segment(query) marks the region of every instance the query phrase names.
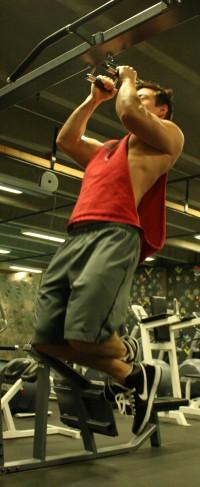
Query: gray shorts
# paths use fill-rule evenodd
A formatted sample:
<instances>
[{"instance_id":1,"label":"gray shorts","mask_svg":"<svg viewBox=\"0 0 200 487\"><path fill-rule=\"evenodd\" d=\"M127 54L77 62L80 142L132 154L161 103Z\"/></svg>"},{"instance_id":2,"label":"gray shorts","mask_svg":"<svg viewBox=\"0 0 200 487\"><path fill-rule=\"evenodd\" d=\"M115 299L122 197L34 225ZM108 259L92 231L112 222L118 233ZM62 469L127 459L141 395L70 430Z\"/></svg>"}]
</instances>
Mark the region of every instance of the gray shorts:
<instances>
[{"instance_id":1,"label":"gray shorts","mask_svg":"<svg viewBox=\"0 0 200 487\"><path fill-rule=\"evenodd\" d=\"M112 223L96 222L75 227L68 231L66 241L59 248L52 260L43 278L36 306L35 332L32 343L58 344L66 340L78 340L86 342L100 343L108 339L113 333L118 331L125 319L134 272L138 264L140 253L140 238L138 229L128 225Z\"/></svg>"}]
</instances>

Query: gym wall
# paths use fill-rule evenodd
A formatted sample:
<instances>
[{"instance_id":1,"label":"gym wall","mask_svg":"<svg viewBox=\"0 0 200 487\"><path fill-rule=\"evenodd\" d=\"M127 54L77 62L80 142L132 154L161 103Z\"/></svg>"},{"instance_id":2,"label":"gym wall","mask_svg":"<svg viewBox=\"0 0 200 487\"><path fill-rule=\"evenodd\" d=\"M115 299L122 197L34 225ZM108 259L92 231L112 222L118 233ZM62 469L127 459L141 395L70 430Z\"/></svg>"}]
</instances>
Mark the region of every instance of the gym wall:
<instances>
[{"instance_id":1,"label":"gym wall","mask_svg":"<svg viewBox=\"0 0 200 487\"><path fill-rule=\"evenodd\" d=\"M173 299L176 298L179 304L181 315L190 314L195 311L200 312L200 266L178 265L165 267L153 266L153 267L141 265L138 269L135 275L133 283L130 301L130 304L142 305L147 313L147 314L151 314L150 296L167 296L168 309L173 309ZM131 331L135 321L128 308L126 319L126 323Z\"/></svg>"},{"instance_id":2,"label":"gym wall","mask_svg":"<svg viewBox=\"0 0 200 487\"><path fill-rule=\"evenodd\" d=\"M41 278L41 274L35 274L23 273L6 273L0 272L0 296L3 307L8 323L8 327L0 335L0 341L2 345L15 344L22 345L30 340L32 332L32 325L34 317L34 305L39 285ZM1 352L1 359L13 359L13 352ZM21 357L23 352L20 350L14 353L14 358Z\"/></svg>"},{"instance_id":3,"label":"gym wall","mask_svg":"<svg viewBox=\"0 0 200 487\"><path fill-rule=\"evenodd\" d=\"M130 304L139 304L143 306L148 314L151 312L150 305L150 295L167 296L168 302L168 307L172 308L173 299L177 298L180 305L180 309L182 314L190 313L194 311L200 311L200 266L171 266L167 268L159 266L146 266L142 265L138 269L134 277L130 301ZM17 279L18 274L0 273L0 295L9 325L7 329L0 335L1 344L17 344L21 345L30 340L32 333L32 325L34 318L34 305L39 286L41 275L33 274L25 274L24 279ZM13 352L1 352L2 359L9 359L13 358ZM133 323L133 319L127 310L126 322L131 325ZM23 353L19 351L19 357ZM17 352L14 356L17 357Z\"/></svg>"}]
</instances>

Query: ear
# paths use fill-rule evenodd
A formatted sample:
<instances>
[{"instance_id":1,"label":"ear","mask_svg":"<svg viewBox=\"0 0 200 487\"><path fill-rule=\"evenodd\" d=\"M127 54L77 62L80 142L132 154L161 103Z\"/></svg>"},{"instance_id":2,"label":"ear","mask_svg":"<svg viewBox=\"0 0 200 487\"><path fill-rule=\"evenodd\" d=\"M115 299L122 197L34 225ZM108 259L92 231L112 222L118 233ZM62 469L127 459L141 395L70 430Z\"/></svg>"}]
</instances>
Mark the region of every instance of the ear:
<instances>
[{"instance_id":1,"label":"ear","mask_svg":"<svg viewBox=\"0 0 200 487\"><path fill-rule=\"evenodd\" d=\"M160 118L164 119L168 111L168 105L164 104L165 105L161 105L160 108L159 114Z\"/></svg>"}]
</instances>

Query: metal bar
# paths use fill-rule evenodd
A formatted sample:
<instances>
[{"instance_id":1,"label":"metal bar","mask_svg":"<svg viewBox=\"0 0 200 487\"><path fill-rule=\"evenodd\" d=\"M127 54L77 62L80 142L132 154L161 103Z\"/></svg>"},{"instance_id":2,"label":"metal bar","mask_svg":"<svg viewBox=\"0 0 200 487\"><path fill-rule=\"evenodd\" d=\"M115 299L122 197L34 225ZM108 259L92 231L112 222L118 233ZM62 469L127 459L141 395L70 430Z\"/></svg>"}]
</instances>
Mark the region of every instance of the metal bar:
<instances>
[{"instance_id":1,"label":"metal bar","mask_svg":"<svg viewBox=\"0 0 200 487\"><path fill-rule=\"evenodd\" d=\"M79 418L78 416L79 422L79 426L81 434L81 437L85 450L91 452L95 454L97 453L97 449L96 444L95 437L92 431L89 427L87 422L88 416L87 408L84 402L82 395L82 391L79 386L76 382L76 378L71 380L71 378L69 378L69 384L72 390L71 389L71 394L73 395L76 402L79 405L78 410Z\"/></svg>"},{"instance_id":2,"label":"metal bar","mask_svg":"<svg viewBox=\"0 0 200 487\"><path fill-rule=\"evenodd\" d=\"M98 459L99 458L103 458L129 453L135 451L147 440L149 439L156 429L156 425L150 424L148 428L140 436L133 438L128 442L126 443L102 447L98 448L97 453L81 451L77 452L67 455L47 456L45 460L41 461L37 460L33 458L20 460L16 461L6 462L1 470L3 474L4 473L8 474L8 473L31 470L39 469L47 467L63 465L72 464L72 463L89 461Z\"/></svg>"},{"instance_id":3,"label":"metal bar","mask_svg":"<svg viewBox=\"0 0 200 487\"><path fill-rule=\"evenodd\" d=\"M174 184L172 183L182 182L187 180L198 179L200 178L200 174L198 173L199 174L185 176L183 177L173 179L168 181L168 184Z\"/></svg>"},{"instance_id":4,"label":"metal bar","mask_svg":"<svg viewBox=\"0 0 200 487\"><path fill-rule=\"evenodd\" d=\"M14 159L26 164L31 164L37 167L38 166L47 169L51 169L51 164L49 160L34 155L17 149L0 144L0 158L1 154ZM70 167L58 162L56 162L54 166L54 171L68 176L77 179L83 179L84 173L83 171Z\"/></svg>"},{"instance_id":5,"label":"metal bar","mask_svg":"<svg viewBox=\"0 0 200 487\"><path fill-rule=\"evenodd\" d=\"M186 181L186 189L185 198L185 202L184 206L185 212L187 212L189 207L189 195L190 181L188 178Z\"/></svg>"},{"instance_id":6,"label":"metal bar","mask_svg":"<svg viewBox=\"0 0 200 487\"><path fill-rule=\"evenodd\" d=\"M103 62L109 52L114 55L151 36L166 30L199 14L199 7L200 5L198 0L182 0L181 4L176 3L171 6L167 7L166 3L162 1L138 14L108 30L103 32L101 36L96 35L95 40L96 44L93 48L86 42L61 55L24 76L11 85L4 87L0 90L0 109L5 109L22 100L31 96L35 93L71 76L76 70L80 72L80 63L88 64L95 66ZM97 39L100 38L99 45Z\"/></svg>"},{"instance_id":7,"label":"metal bar","mask_svg":"<svg viewBox=\"0 0 200 487\"><path fill-rule=\"evenodd\" d=\"M158 413L154 408L151 415L151 420L156 427L154 432L150 437L150 442L152 447L160 447L161 445L161 437L159 421L158 417Z\"/></svg>"},{"instance_id":8,"label":"metal bar","mask_svg":"<svg viewBox=\"0 0 200 487\"><path fill-rule=\"evenodd\" d=\"M114 6L120 2L125 0L110 0L106 3L96 9L77 20L71 24L69 24L62 28L45 38L39 43L35 47L16 68L7 79L7 82L15 81L19 76L21 76L28 67L46 48L50 46L54 43L71 33L75 32L78 27L98 16L105 11Z\"/></svg>"},{"instance_id":9,"label":"metal bar","mask_svg":"<svg viewBox=\"0 0 200 487\"><path fill-rule=\"evenodd\" d=\"M176 203L168 200L166 202L166 206L168 209L183 213L187 216L190 217L196 218L200 218L200 211L193 208L188 208L187 212L185 212L185 209L183 204Z\"/></svg>"},{"instance_id":10,"label":"metal bar","mask_svg":"<svg viewBox=\"0 0 200 487\"><path fill-rule=\"evenodd\" d=\"M34 440L33 449L33 458L41 460L45 460L46 454L47 427L48 407L49 385L49 377L50 371L49 367L40 363L39 366L38 373L37 386L36 405L35 428Z\"/></svg>"},{"instance_id":11,"label":"metal bar","mask_svg":"<svg viewBox=\"0 0 200 487\"><path fill-rule=\"evenodd\" d=\"M39 210L27 213L7 219L3 220L1 218L0 223L0 225L10 222L23 219L28 217L35 216L41 214L45 214L52 211L52 207L41 210ZM70 202L69 204L59 205L54 208L54 211L63 208L67 208L75 204L75 199L74 197L74 201ZM0 345L0 349L1 351L1 347Z\"/></svg>"}]
</instances>

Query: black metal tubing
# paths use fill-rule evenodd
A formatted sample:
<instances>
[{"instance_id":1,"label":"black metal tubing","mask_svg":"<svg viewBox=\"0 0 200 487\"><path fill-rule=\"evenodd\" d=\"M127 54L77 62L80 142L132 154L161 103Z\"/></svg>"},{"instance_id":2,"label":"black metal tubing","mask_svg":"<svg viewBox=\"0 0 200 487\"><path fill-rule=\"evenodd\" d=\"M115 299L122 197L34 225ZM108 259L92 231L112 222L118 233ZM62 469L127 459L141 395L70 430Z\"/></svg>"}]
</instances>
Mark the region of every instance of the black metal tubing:
<instances>
[{"instance_id":1,"label":"black metal tubing","mask_svg":"<svg viewBox=\"0 0 200 487\"><path fill-rule=\"evenodd\" d=\"M171 184L184 181L195 179L199 179L200 178L200 174L198 173L199 174L191 175L190 175L174 179L168 181L168 184Z\"/></svg>"},{"instance_id":2,"label":"black metal tubing","mask_svg":"<svg viewBox=\"0 0 200 487\"><path fill-rule=\"evenodd\" d=\"M52 211L52 207L41 210L39 210L32 212L26 213L22 215L20 215L16 217L3 220L0 220L0 225L3 224L25 218L38 215L40 214L44 214L48 212ZM75 204L75 201L68 204L60 205L55 207L54 210L65 208L67 208Z\"/></svg>"},{"instance_id":3,"label":"black metal tubing","mask_svg":"<svg viewBox=\"0 0 200 487\"><path fill-rule=\"evenodd\" d=\"M161 1L151 7L102 33L102 40L98 42L99 34L95 35L96 39L95 44L92 48L87 42L81 44L20 78L14 83L0 89L0 109L5 109L22 100L29 97L50 86L70 77L73 72L80 71L80 64L94 66L103 63L108 53L115 55L123 51L133 45L170 28L199 15L200 11L200 5L199 0L182 0L181 4L176 3L167 8L165 1Z\"/></svg>"},{"instance_id":4,"label":"black metal tubing","mask_svg":"<svg viewBox=\"0 0 200 487\"><path fill-rule=\"evenodd\" d=\"M125 0L110 0L104 4L72 23L67 25L45 38L35 46L33 50L29 53L10 75L7 79L7 84L14 81L21 76L24 72L29 66L45 49L64 37L72 33L76 33L76 30L82 25L103 13L105 11L119 3Z\"/></svg>"},{"instance_id":5,"label":"black metal tubing","mask_svg":"<svg viewBox=\"0 0 200 487\"><path fill-rule=\"evenodd\" d=\"M38 460L44 461L46 457L47 431L48 409L48 394L50 382L50 370L48 366L41 363L39 363L37 382L36 405L35 431L34 435L33 450L33 458Z\"/></svg>"}]
</instances>

